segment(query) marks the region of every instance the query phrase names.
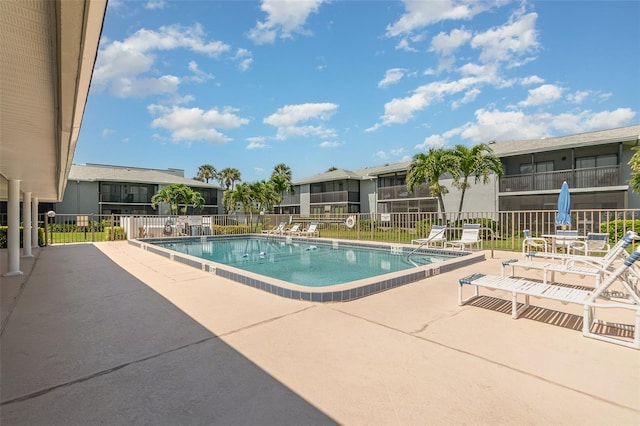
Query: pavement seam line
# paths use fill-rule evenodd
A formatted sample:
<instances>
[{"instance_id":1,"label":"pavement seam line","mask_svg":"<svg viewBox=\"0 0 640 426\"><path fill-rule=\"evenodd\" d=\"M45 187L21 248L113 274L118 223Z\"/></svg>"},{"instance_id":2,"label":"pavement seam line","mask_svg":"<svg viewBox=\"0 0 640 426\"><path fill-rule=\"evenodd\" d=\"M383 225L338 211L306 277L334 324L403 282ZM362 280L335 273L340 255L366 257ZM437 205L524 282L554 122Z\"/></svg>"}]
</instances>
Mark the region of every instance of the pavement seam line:
<instances>
[{"instance_id":1,"label":"pavement seam line","mask_svg":"<svg viewBox=\"0 0 640 426\"><path fill-rule=\"evenodd\" d=\"M237 329L226 332L221 334L217 334L218 337L226 337L245 330L251 329L255 327L273 322L287 317L301 313L316 307L316 305L312 305L299 310L267 319L241 327Z\"/></svg>"},{"instance_id":2,"label":"pavement seam line","mask_svg":"<svg viewBox=\"0 0 640 426\"><path fill-rule=\"evenodd\" d=\"M209 337L162 352L151 355L104 370L73 380L46 388L41 390L0 402L0 406L8 405L13 403L26 401L43 395L63 387L66 387L85 382L111 373L120 370L129 366L137 364L177 351L220 338L216 335L214 335Z\"/></svg>"},{"instance_id":3,"label":"pavement seam line","mask_svg":"<svg viewBox=\"0 0 640 426\"><path fill-rule=\"evenodd\" d=\"M616 402L575 388L570 387L554 381L511 366L473 353L462 349L447 345L443 343L421 336L414 334L414 332L408 332L380 323L371 320L358 315L343 311L339 309L332 308L337 312L353 317L372 324L386 328L390 330L430 343L437 345L441 347L461 353L489 363L542 381L549 384L563 388L617 407L628 410L634 413L640 414L640 410Z\"/></svg>"}]
</instances>

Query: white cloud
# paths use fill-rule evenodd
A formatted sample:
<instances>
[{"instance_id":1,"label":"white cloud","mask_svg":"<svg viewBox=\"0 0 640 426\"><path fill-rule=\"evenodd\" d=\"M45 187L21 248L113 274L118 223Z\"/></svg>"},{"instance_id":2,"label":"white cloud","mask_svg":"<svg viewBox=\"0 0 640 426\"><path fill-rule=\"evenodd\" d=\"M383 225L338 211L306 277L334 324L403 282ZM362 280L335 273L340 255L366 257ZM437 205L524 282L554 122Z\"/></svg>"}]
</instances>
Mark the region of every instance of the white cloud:
<instances>
[{"instance_id":1,"label":"white cloud","mask_svg":"<svg viewBox=\"0 0 640 426\"><path fill-rule=\"evenodd\" d=\"M576 92L568 94L567 97L568 102L572 103L579 104L583 103L585 99L591 95L591 91L576 91Z\"/></svg>"},{"instance_id":2,"label":"white cloud","mask_svg":"<svg viewBox=\"0 0 640 426\"><path fill-rule=\"evenodd\" d=\"M162 75L158 77L141 77L141 75L153 71L153 67L157 59L153 52L173 50L180 48L186 49L212 57L217 57L221 54L227 52L230 48L227 44L217 41L206 41L204 32L200 24L190 27L172 26L162 27L157 31L142 29L122 41L107 42L101 47L97 58L92 80L92 86L99 90L109 88L113 95L119 97L142 97L158 94L172 94L176 92L180 81L178 77L170 75Z\"/></svg>"},{"instance_id":3,"label":"white cloud","mask_svg":"<svg viewBox=\"0 0 640 426\"><path fill-rule=\"evenodd\" d=\"M471 39L471 32L463 29L454 29L448 34L441 32L432 39L429 50L437 53L443 56L448 56L450 55L461 46Z\"/></svg>"},{"instance_id":4,"label":"white cloud","mask_svg":"<svg viewBox=\"0 0 640 426\"><path fill-rule=\"evenodd\" d=\"M194 74L191 78L192 81L199 83L201 83L207 80L214 79L215 77L214 75L206 72L199 69L197 62L192 60L188 64L188 69Z\"/></svg>"},{"instance_id":5,"label":"white cloud","mask_svg":"<svg viewBox=\"0 0 640 426\"><path fill-rule=\"evenodd\" d=\"M396 50L402 50L408 52L417 52L417 49L413 48L409 43L409 40L406 38L402 38L397 44L395 47Z\"/></svg>"},{"instance_id":6,"label":"white cloud","mask_svg":"<svg viewBox=\"0 0 640 426\"><path fill-rule=\"evenodd\" d=\"M540 84L544 83L544 79L536 75L531 75L533 76L528 76L520 79L520 84L524 86L529 85L536 84Z\"/></svg>"},{"instance_id":7,"label":"white cloud","mask_svg":"<svg viewBox=\"0 0 640 426\"><path fill-rule=\"evenodd\" d=\"M379 151L374 154L375 159L376 158L387 161L390 157L386 152L382 151Z\"/></svg>"},{"instance_id":8,"label":"white cloud","mask_svg":"<svg viewBox=\"0 0 640 426\"><path fill-rule=\"evenodd\" d=\"M439 135L433 135L426 137L422 143L414 146L415 150L427 150L430 148L439 148L444 146L446 142L446 137Z\"/></svg>"},{"instance_id":9,"label":"white cloud","mask_svg":"<svg viewBox=\"0 0 640 426\"><path fill-rule=\"evenodd\" d=\"M386 87L397 83L404 77L406 70L401 68L393 68L386 71L385 76L378 84L378 87Z\"/></svg>"},{"instance_id":10,"label":"white cloud","mask_svg":"<svg viewBox=\"0 0 640 426\"><path fill-rule=\"evenodd\" d=\"M205 141L216 144L224 144L232 139L220 132L216 129L232 129L247 124L250 120L235 115L236 110L232 108L224 108L221 112L216 109L204 110L196 108L167 107L159 105L151 105L147 108L151 114L158 117L151 122L151 127L156 128L161 128L167 130L171 133L171 139L175 142Z\"/></svg>"},{"instance_id":11,"label":"white cloud","mask_svg":"<svg viewBox=\"0 0 640 426\"><path fill-rule=\"evenodd\" d=\"M474 1L445 0L433 1L426 1L404 0L405 12L401 18L394 23L387 26L386 34L390 37L394 37L413 32L432 24L447 20L468 20L480 13L494 6L500 5L504 1L498 0L496 1L492 0L484 1L480 0Z\"/></svg>"},{"instance_id":12,"label":"white cloud","mask_svg":"<svg viewBox=\"0 0 640 426\"><path fill-rule=\"evenodd\" d=\"M492 140L524 140L586 132L625 126L632 122L637 114L629 108L619 108L612 111L603 111L599 112L583 111L572 113L553 114L546 112L530 114L523 111L509 111L478 109L475 114L476 122L468 122L441 135L430 135L423 144L415 146L418 149L425 148L441 141L445 142L453 136L458 136L464 140L468 140L475 144L480 143L485 143Z\"/></svg>"},{"instance_id":13,"label":"white cloud","mask_svg":"<svg viewBox=\"0 0 640 426\"><path fill-rule=\"evenodd\" d=\"M313 13L317 13L321 5L329 0L263 0L261 6L261 10L267 14L265 21L261 22L257 22L256 26L250 30L247 37L257 44L269 44L274 43L277 38L285 39L291 38L293 33L302 34L306 34L310 33L304 27L307 19Z\"/></svg>"},{"instance_id":14,"label":"white cloud","mask_svg":"<svg viewBox=\"0 0 640 426\"><path fill-rule=\"evenodd\" d=\"M307 104L288 105L278 109L277 112L265 118L263 122L278 128L276 139L283 140L292 137L307 137L316 136L321 138L330 139L335 138L336 134L335 130L326 128L322 126L300 125L308 121L328 121L338 108L338 104L328 103L305 103Z\"/></svg>"},{"instance_id":15,"label":"white cloud","mask_svg":"<svg viewBox=\"0 0 640 426\"><path fill-rule=\"evenodd\" d=\"M460 107L462 105L467 104L475 100L477 97L481 92L481 90L477 88L472 88L465 93L462 99L452 102L452 109L456 109Z\"/></svg>"},{"instance_id":16,"label":"white cloud","mask_svg":"<svg viewBox=\"0 0 640 426\"><path fill-rule=\"evenodd\" d=\"M334 148L342 145L339 142L335 141L322 141L318 146L322 148Z\"/></svg>"},{"instance_id":17,"label":"white cloud","mask_svg":"<svg viewBox=\"0 0 640 426\"><path fill-rule=\"evenodd\" d=\"M404 98L395 98L385 104L385 109L384 114L380 117L381 122L367 129L368 132L375 131L381 126L394 124L405 123L413 117L414 113L423 109L435 102L442 101L445 96L459 93L467 91L477 85L494 82L495 76L491 74L481 76L476 76L464 77L455 81L440 81L434 82L421 86L414 90L413 94Z\"/></svg>"},{"instance_id":18,"label":"white cloud","mask_svg":"<svg viewBox=\"0 0 640 426\"><path fill-rule=\"evenodd\" d=\"M238 68L242 71L248 70L253 61L252 55L250 51L246 49L241 48L237 50L237 51L233 59L239 61Z\"/></svg>"},{"instance_id":19,"label":"white cloud","mask_svg":"<svg viewBox=\"0 0 640 426\"><path fill-rule=\"evenodd\" d=\"M561 98L564 89L556 85L550 84L546 84L538 87L534 89L530 89L528 92L529 94L526 100L519 102L519 105L524 106L534 106L538 105L551 103Z\"/></svg>"},{"instance_id":20,"label":"white cloud","mask_svg":"<svg viewBox=\"0 0 640 426\"><path fill-rule=\"evenodd\" d=\"M146 4L145 3L145 8L151 10L159 9L163 9L166 5L166 2L163 0L148 0Z\"/></svg>"},{"instance_id":21,"label":"white cloud","mask_svg":"<svg viewBox=\"0 0 640 426\"><path fill-rule=\"evenodd\" d=\"M481 61L487 63L496 62L501 62L506 63L510 66L520 65L530 59L521 60L523 56L534 54L539 48L539 44L537 40L537 32L535 28L537 17L537 13L531 13L520 16L518 13L511 17L510 22L502 26L494 28L483 33L475 35L471 41L471 47L482 50L479 57Z\"/></svg>"},{"instance_id":22,"label":"white cloud","mask_svg":"<svg viewBox=\"0 0 640 426\"><path fill-rule=\"evenodd\" d=\"M248 144L246 148L248 150L256 149L260 149L268 147L268 146L265 141L265 138L261 137L249 137L251 138L247 138Z\"/></svg>"}]
</instances>

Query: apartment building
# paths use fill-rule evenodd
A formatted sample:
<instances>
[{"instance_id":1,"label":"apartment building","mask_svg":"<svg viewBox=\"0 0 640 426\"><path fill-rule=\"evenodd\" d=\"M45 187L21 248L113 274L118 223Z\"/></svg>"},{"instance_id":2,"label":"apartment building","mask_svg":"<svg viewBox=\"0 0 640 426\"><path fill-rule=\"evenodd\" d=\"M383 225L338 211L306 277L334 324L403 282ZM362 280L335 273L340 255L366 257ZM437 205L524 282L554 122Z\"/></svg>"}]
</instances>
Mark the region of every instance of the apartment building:
<instances>
[{"instance_id":1,"label":"apartment building","mask_svg":"<svg viewBox=\"0 0 640 426\"><path fill-rule=\"evenodd\" d=\"M188 207L188 214L198 214L213 215L222 213L221 197L221 188L212 184L198 181L184 177L184 169L152 169L133 167L95 164L74 164L71 168L67 184L62 202L56 204L54 210L60 214L88 213L105 214L157 215L167 213L169 206L162 204L156 209L152 209L151 202L153 195L163 188L172 184L183 184L198 192L203 196L205 203L202 210Z\"/></svg>"},{"instance_id":2,"label":"apartment building","mask_svg":"<svg viewBox=\"0 0 640 426\"><path fill-rule=\"evenodd\" d=\"M626 127L559 137L528 140L493 141L488 143L503 165L504 177L491 176L487 184L471 182L472 186L465 194L463 211L507 211L556 209L558 191L563 181L567 181L571 189L573 209L609 209L640 208L640 196L629 189L628 183L631 173L628 163L640 141L640 124ZM407 190L406 177L410 161L349 171L340 169L294 181L295 194L284 194L282 204L275 209L280 213L308 215L315 214L420 212L438 212L437 199L431 196L425 184L411 191ZM443 198L447 211L458 210L461 192L452 186L451 176L445 176L440 181L449 191Z\"/></svg>"}]
</instances>

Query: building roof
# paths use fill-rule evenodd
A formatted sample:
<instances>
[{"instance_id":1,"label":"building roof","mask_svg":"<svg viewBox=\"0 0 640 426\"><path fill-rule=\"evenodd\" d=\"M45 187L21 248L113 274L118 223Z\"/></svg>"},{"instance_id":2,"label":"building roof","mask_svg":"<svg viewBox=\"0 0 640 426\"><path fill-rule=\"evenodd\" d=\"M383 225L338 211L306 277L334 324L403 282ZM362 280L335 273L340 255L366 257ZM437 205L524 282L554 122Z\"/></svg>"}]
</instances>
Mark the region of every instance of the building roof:
<instances>
[{"instance_id":1,"label":"building roof","mask_svg":"<svg viewBox=\"0 0 640 426\"><path fill-rule=\"evenodd\" d=\"M361 179L362 175L358 173L349 170L341 169L337 169L331 171L315 175L309 177L294 181L293 183L296 185L307 184L321 182L325 182L348 179Z\"/></svg>"},{"instance_id":2,"label":"building roof","mask_svg":"<svg viewBox=\"0 0 640 426\"><path fill-rule=\"evenodd\" d=\"M551 151L576 147L599 145L620 142L627 142L631 144L636 144L640 139L640 124L630 126L599 131L571 135L559 137L537 139L497 141L489 144L496 155L500 157L519 155L544 151Z\"/></svg>"},{"instance_id":3,"label":"building roof","mask_svg":"<svg viewBox=\"0 0 640 426\"><path fill-rule=\"evenodd\" d=\"M88 181L136 182L138 183L159 184L169 185L170 184L183 184L192 187L221 189L216 185L198 181L184 177L184 171L180 169L169 169L165 170L123 166L92 164L73 164L69 176L69 180Z\"/></svg>"},{"instance_id":4,"label":"building roof","mask_svg":"<svg viewBox=\"0 0 640 426\"><path fill-rule=\"evenodd\" d=\"M489 143L496 156L505 157L545 151L550 151L571 148L622 142L630 144L640 144L640 124L624 127L558 137L537 139L496 141ZM408 161L369 167L353 171L340 169L320 174L294 181L295 185L346 179L348 178L365 180L369 178L396 172L406 172L411 162Z\"/></svg>"}]
</instances>

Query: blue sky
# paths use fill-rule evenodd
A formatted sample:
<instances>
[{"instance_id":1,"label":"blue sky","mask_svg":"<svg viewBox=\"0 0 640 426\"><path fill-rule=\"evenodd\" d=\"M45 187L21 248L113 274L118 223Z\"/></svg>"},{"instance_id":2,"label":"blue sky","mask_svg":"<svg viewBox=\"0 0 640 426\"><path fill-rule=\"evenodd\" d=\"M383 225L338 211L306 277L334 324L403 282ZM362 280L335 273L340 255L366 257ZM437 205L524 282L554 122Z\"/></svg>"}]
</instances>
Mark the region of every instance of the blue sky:
<instances>
[{"instance_id":1,"label":"blue sky","mask_svg":"<svg viewBox=\"0 0 640 426\"><path fill-rule=\"evenodd\" d=\"M560 136L640 123L640 1L419 1L301 0L226 1L110 0L74 162L185 169L185 177L194 177L200 164L210 163L219 170L229 167L240 169L243 181L250 182L269 178L274 166L283 162L291 168L294 180L325 172L329 167L355 169L410 160L414 154L436 147L504 140Z\"/></svg>"}]
</instances>

